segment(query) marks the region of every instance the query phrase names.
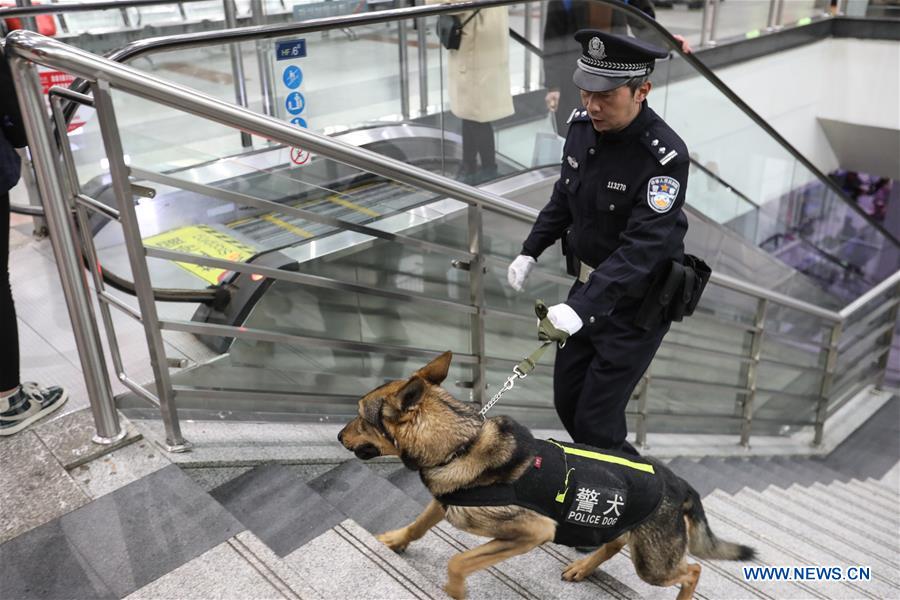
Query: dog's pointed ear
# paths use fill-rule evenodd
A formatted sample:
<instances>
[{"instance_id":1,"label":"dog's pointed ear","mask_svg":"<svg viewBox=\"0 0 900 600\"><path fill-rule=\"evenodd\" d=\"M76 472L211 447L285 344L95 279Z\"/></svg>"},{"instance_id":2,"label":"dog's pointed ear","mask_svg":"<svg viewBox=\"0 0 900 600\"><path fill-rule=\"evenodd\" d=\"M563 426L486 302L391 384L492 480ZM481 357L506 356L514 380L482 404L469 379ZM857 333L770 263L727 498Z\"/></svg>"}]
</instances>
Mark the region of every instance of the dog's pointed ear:
<instances>
[{"instance_id":1,"label":"dog's pointed ear","mask_svg":"<svg viewBox=\"0 0 900 600\"><path fill-rule=\"evenodd\" d=\"M440 385L446 379L449 369L452 357L452 351L446 351L432 361L427 365L415 373L417 375L433 385Z\"/></svg>"},{"instance_id":2,"label":"dog's pointed ear","mask_svg":"<svg viewBox=\"0 0 900 600\"><path fill-rule=\"evenodd\" d=\"M424 394L426 386L426 381L417 374L412 376L404 386L398 391L396 395L400 402L401 411L405 412L415 407L421 400Z\"/></svg>"}]
</instances>

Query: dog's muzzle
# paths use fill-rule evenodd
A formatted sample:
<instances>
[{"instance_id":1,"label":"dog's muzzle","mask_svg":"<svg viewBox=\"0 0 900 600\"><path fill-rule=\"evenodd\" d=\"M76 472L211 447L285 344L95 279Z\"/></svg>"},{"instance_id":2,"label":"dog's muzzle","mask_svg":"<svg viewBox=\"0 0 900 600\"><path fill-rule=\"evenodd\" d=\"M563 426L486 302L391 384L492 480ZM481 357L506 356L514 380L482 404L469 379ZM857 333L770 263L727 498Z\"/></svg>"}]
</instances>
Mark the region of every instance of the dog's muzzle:
<instances>
[{"instance_id":1,"label":"dog's muzzle","mask_svg":"<svg viewBox=\"0 0 900 600\"><path fill-rule=\"evenodd\" d=\"M363 460L367 460L382 455L378 448L371 444L364 444L354 449L353 448L354 453L359 459Z\"/></svg>"}]
</instances>

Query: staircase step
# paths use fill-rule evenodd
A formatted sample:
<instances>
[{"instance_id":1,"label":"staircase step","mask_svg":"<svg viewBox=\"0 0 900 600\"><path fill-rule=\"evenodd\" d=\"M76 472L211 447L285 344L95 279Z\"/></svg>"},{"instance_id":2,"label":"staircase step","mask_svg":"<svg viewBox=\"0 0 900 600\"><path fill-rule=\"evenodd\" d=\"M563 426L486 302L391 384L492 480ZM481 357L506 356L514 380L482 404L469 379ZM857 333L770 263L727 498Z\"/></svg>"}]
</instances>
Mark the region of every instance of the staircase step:
<instances>
[{"instance_id":1,"label":"staircase step","mask_svg":"<svg viewBox=\"0 0 900 600\"><path fill-rule=\"evenodd\" d=\"M742 529L729 519L711 511L710 507L716 506L716 498L703 500L711 530L721 539L752 546L757 552L757 557L750 562L712 561L700 561L704 566L712 564L732 577L743 581L743 567L760 566L776 566L796 563L796 559L769 545L766 540L758 538L755 532ZM828 598L822 590L816 589L816 583L809 584L801 582L777 581L744 582L758 592L775 599L788 598L794 599L809 598ZM701 593L706 574L706 569L701 575L701 583L697 591ZM740 598L748 597L749 594L741 594L733 597ZM742 518L741 523L746 523L746 519Z\"/></svg>"},{"instance_id":2,"label":"staircase step","mask_svg":"<svg viewBox=\"0 0 900 600\"><path fill-rule=\"evenodd\" d=\"M684 479L703 497L709 494L727 484L723 476L696 461L688 458L680 457L669 462L668 465L671 470Z\"/></svg>"},{"instance_id":3,"label":"staircase step","mask_svg":"<svg viewBox=\"0 0 900 600\"><path fill-rule=\"evenodd\" d=\"M779 523L785 528L833 550L845 561L854 561L859 565L871 565L877 576L892 584L900 590L900 568L900 555L887 553L878 545L873 545L871 539L852 527L847 527L826 517L821 513L812 513L805 505L781 500L773 495L766 495L750 490L744 490L733 497L742 505L762 515L768 515L772 521ZM817 538L821 533L828 541L819 542Z\"/></svg>"},{"instance_id":4,"label":"staircase step","mask_svg":"<svg viewBox=\"0 0 900 600\"><path fill-rule=\"evenodd\" d=\"M755 462L747 458L739 458L736 457L723 459L725 464L741 473L744 478L745 486L758 491L762 491L771 486L777 486L776 478L762 468Z\"/></svg>"},{"instance_id":5,"label":"staircase step","mask_svg":"<svg viewBox=\"0 0 900 600\"><path fill-rule=\"evenodd\" d=\"M715 471L726 478L729 482L728 486L721 489L730 493L734 493L746 487L759 484L758 479L741 467L740 463L730 462L722 458L707 457L701 460L701 463Z\"/></svg>"},{"instance_id":6,"label":"staircase step","mask_svg":"<svg viewBox=\"0 0 900 600\"><path fill-rule=\"evenodd\" d=\"M815 481L825 484L835 481L848 481L850 477L829 467L825 461L813 458L784 456L774 457L770 459L791 472L798 472L803 473L810 484Z\"/></svg>"},{"instance_id":7,"label":"staircase step","mask_svg":"<svg viewBox=\"0 0 900 600\"><path fill-rule=\"evenodd\" d=\"M868 566L869 562L854 562L846 557L859 555L858 551L830 535L820 532L817 528L798 531L795 520L785 515L779 507L756 501L747 496L756 492L746 490L735 496L730 496L721 492L714 493L730 502L743 514L748 526L771 538L774 543L784 548L790 548L804 558L802 562L788 564L799 565L844 566L861 565ZM896 596L897 589L891 581L885 579L885 575L873 569L871 582L846 582L852 587L858 587L864 595L879 598Z\"/></svg>"},{"instance_id":8,"label":"staircase step","mask_svg":"<svg viewBox=\"0 0 900 600\"><path fill-rule=\"evenodd\" d=\"M793 478L786 477L782 472L774 470L770 467L768 459L755 457L748 459L741 459L741 468L744 469L755 477L759 483L751 488L761 491L771 488L781 489L793 485Z\"/></svg>"},{"instance_id":9,"label":"staircase step","mask_svg":"<svg viewBox=\"0 0 900 600\"><path fill-rule=\"evenodd\" d=\"M286 466L274 464L256 467L236 478L212 490L209 494L214 498L279 556L283 557L307 542L321 535L346 519L345 515L335 508Z\"/></svg>"},{"instance_id":10,"label":"staircase step","mask_svg":"<svg viewBox=\"0 0 900 600\"><path fill-rule=\"evenodd\" d=\"M434 583L429 581L405 561L376 540L360 526L347 519L286 556L283 560L295 571L302 574L306 580L310 581L324 598L379 598L427 600L433 598L446 598L445 594Z\"/></svg>"},{"instance_id":11,"label":"staircase step","mask_svg":"<svg viewBox=\"0 0 900 600\"><path fill-rule=\"evenodd\" d=\"M877 488L885 491L895 497L900 497L900 486L894 485L893 481L886 481L882 479L867 478L866 481ZM899 462L897 466L900 466Z\"/></svg>"},{"instance_id":12,"label":"staircase step","mask_svg":"<svg viewBox=\"0 0 900 600\"><path fill-rule=\"evenodd\" d=\"M835 558L818 547L809 544L783 529L768 522L757 518L734 498L718 490L703 500L705 510L715 524L726 521L733 527L743 532L743 536L734 539L757 539L756 543L750 542L760 553L760 558L768 564L781 566L796 565L835 565ZM881 598L874 591L869 589L870 582L811 582L800 584L821 593L830 599L840 599ZM725 538L724 529L721 534L713 525L713 531Z\"/></svg>"},{"instance_id":13,"label":"staircase step","mask_svg":"<svg viewBox=\"0 0 900 600\"><path fill-rule=\"evenodd\" d=\"M836 523L841 523L893 551L897 550L898 540L891 541L890 536L891 532L887 531L872 520L871 515L864 515L853 513L848 514L845 510L845 506L831 497L806 487L795 485L787 489L775 488L766 491L766 495L782 498L785 502L789 502L803 507L812 514L827 518Z\"/></svg>"},{"instance_id":14,"label":"staircase step","mask_svg":"<svg viewBox=\"0 0 900 600\"><path fill-rule=\"evenodd\" d=\"M873 497L877 497L900 507L900 493L894 492L884 486L878 484L869 479L863 480L853 478L847 483L850 484L870 492Z\"/></svg>"},{"instance_id":15,"label":"staircase step","mask_svg":"<svg viewBox=\"0 0 900 600\"><path fill-rule=\"evenodd\" d=\"M372 534L378 534L408 525L422 512L422 506L392 484L369 469L359 461L351 460L311 481L309 485L323 495L325 499ZM446 583L448 560L468 547L458 542L438 525L419 540L409 546L402 555L417 571L436 584L442 586ZM474 573L467 581L469 598L537 598L518 582L503 571L501 566Z\"/></svg>"},{"instance_id":16,"label":"staircase step","mask_svg":"<svg viewBox=\"0 0 900 600\"><path fill-rule=\"evenodd\" d=\"M699 562L703 569L694 597L699 599L742 598L769 598L769 596L759 593L750 585L742 581L739 569L735 568L733 575L728 570L733 566L724 561L708 561L689 558L689 562ZM638 593L640 598L658 598L662 600L671 600L677 588L652 586L642 581L636 573L632 562L630 549L626 547L619 554L602 565L599 569L616 580L624 582ZM551 549L560 555L562 559L569 562L582 558L587 555L578 552L574 548L552 544Z\"/></svg>"},{"instance_id":17,"label":"staircase step","mask_svg":"<svg viewBox=\"0 0 900 600\"><path fill-rule=\"evenodd\" d=\"M424 507L432 500L432 495L422 482L418 472L402 467L388 474L386 479Z\"/></svg>"},{"instance_id":18,"label":"staircase step","mask_svg":"<svg viewBox=\"0 0 900 600\"><path fill-rule=\"evenodd\" d=\"M900 527L900 515L896 504L889 503L873 497L868 493L854 488L842 482L834 481L826 487L837 496L844 498L847 502L859 504L874 513L882 515L895 527ZM814 484L820 486L823 484Z\"/></svg>"},{"instance_id":19,"label":"staircase step","mask_svg":"<svg viewBox=\"0 0 900 600\"><path fill-rule=\"evenodd\" d=\"M767 467L775 476L779 477L782 484L780 487L786 488L795 485L809 486L824 479L826 483L830 482L833 478L829 476L824 476L811 469L800 466L789 460L782 460L786 457L772 457L767 460Z\"/></svg>"},{"instance_id":20,"label":"staircase step","mask_svg":"<svg viewBox=\"0 0 900 600\"><path fill-rule=\"evenodd\" d=\"M838 507L845 507L853 500L849 500L840 491L821 484L816 484L812 486L799 488L823 502ZM886 530L891 531L895 530L894 526L889 516L885 516L882 512L874 512L871 510L865 510L858 517L865 520L880 531Z\"/></svg>"}]
</instances>

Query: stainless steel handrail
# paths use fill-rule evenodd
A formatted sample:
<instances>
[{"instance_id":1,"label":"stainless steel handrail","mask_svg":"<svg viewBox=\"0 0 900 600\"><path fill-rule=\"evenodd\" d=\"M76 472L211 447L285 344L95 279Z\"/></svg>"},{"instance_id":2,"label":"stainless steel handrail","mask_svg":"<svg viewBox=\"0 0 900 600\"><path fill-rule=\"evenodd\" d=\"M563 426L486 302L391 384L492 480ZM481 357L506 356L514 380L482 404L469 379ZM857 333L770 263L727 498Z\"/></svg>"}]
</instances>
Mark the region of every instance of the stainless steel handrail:
<instances>
[{"instance_id":1,"label":"stainless steel handrail","mask_svg":"<svg viewBox=\"0 0 900 600\"><path fill-rule=\"evenodd\" d=\"M18 31L9 36L7 48L18 76L17 82L29 91L22 97L29 116L29 135L38 141L49 141L49 132L34 125L44 108L34 93L35 83L25 78L27 61L67 71L91 81L103 135L120 199L129 197L128 169L124 163L110 92L115 88L157 103L290 146L299 146L340 162L413 186L457 199L470 205L469 222L469 253L474 257L469 270L473 275L471 302L466 305L406 294L389 293L401 300L423 300L454 309L464 306L473 319L483 318L485 312L483 296L476 295L484 258L480 248L481 227L479 210L485 209L527 222L533 222L539 211L406 164L339 141L287 125L277 120L219 100L28 31ZM767 303L774 302L825 320L831 324L831 335L817 409L815 441L819 442L827 412L829 395L844 316L725 275L714 274L713 283L757 299L754 342L749 361L758 364ZM153 310L149 275L144 264L140 289L141 312L151 311L144 328L155 336L152 345L157 355L155 370L165 380L157 385L168 392L168 399L160 402L169 432L172 427L174 445L183 447L172 400L172 386L164 369L156 367L164 363L164 353L159 330L161 324ZM177 258L224 268L258 270L265 275L278 279L297 280L310 277L228 261L191 257L169 251L142 248L143 260L148 256ZM742 444L749 439L756 382L753 368L746 386L734 387L749 393L743 405ZM848 306L848 314L861 309L863 304L900 282L898 273L866 296L865 301ZM140 247L133 208L126 202L127 215L135 242ZM473 386L483 390L484 361L480 358ZM484 357L483 340L473 339L473 356ZM50 155L41 155L41 173L55 162ZM45 176L44 187L51 190L59 188L59 184ZM371 292L369 288L342 283L347 289ZM314 283L333 288L335 283L323 279ZM65 204L54 199L54 209L61 209ZM140 265L129 251L133 269ZM67 263L67 273L78 269ZM72 235L60 228L60 237ZM72 303L81 306L84 300L74 299ZM641 419L652 413L643 411Z\"/></svg>"},{"instance_id":2,"label":"stainless steel handrail","mask_svg":"<svg viewBox=\"0 0 900 600\"><path fill-rule=\"evenodd\" d=\"M860 310L873 299L887 291L891 288L900 285L900 269L892 275L855 300L839 311L838 314L842 321L847 319Z\"/></svg>"},{"instance_id":3,"label":"stainless steel handrail","mask_svg":"<svg viewBox=\"0 0 900 600\"><path fill-rule=\"evenodd\" d=\"M162 104L288 145L301 147L366 171L456 199L526 222L533 222L540 211L516 203L494 194L322 135L298 128L242 107L226 104L215 98L180 85L162 80L152 75L69 46L47 37L29 31L16 31L8 36L8 48L15 55L40 64L64 69L88 80L94 80L101 77L109 81L112 86ZM842 320L840 314L722 274L713 273L711 281L720 286L758 298L762 298L836 323ZM509 0L492 0L491 4L506 4ZM412 9L396 9L394 13Z\"/></svg>"},{"instance_id":4,"label":"stainless steel handrail","mask_svg":"<svg viewBox=\"0 0 900 600\"><path fill-rule=\"evenodd\" d=\"M103 0L61 4L45 4L22 7L17 6L4 8L0 8L0 19L31 16L43 14L53 14L131 8L146 6L166 4L179 4L193 2L200 2L208 0Z\"/></svg>"},{"instance_id":5,"label":"stainless steel handrail","mask_svg":"<svg viewBox=\"0 0 900 600\"><path fill-rule=\"evenodd\" d=\"M214 44L222 44L373 24L404 19L423 18L436 15L477 9L521 4L523 0L471 0L449 4L436 4L309 20L295 23L238 28L159 37L140 40L108 55L113 61L122 62L150 51L169 50ZM677 53L792 156L863 219L895 245L900 246L900 240L878 222L873 220L858 204L849 199L840 187L825 174L737 95L708 67L693 54L685 54L681 49L681 45L666 28L633 6L613 0L590 0L596 3L606 5L626 14L654 30L656 34L667 41L670 50Z\"/></svg>"}]
</instances>

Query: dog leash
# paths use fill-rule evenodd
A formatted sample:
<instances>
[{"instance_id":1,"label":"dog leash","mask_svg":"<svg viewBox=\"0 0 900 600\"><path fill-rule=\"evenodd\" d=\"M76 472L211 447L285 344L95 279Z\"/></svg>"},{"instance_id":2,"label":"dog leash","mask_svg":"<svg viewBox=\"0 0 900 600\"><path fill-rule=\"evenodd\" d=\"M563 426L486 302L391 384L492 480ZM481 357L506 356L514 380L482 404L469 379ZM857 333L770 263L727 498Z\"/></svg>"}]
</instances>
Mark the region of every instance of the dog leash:
<instances>
[{"instance_id":1,"label":"dog leash","mask_svg":"<svg viewBox=\"0 0 900 600\"><path fill-rule=\"evenodd\" d=\"M513 367L513 374L509 376L499 391L483 406L479 412L479 416L484 420L487 412L499 401L503 394L513 388L517 379L523 379L529 375L535 368L538 361L548 348L554 341L553 339L545 339L545 331L538 333L542 340L541 345L533 352ZM539 319L542 321L547 318L547 308L541 300L538 300L535 307L535 311ZM566 341L564 340L558 342L560 348L564 347Z\"/></svg>"}]
</instances>

